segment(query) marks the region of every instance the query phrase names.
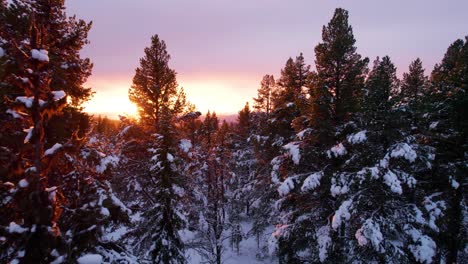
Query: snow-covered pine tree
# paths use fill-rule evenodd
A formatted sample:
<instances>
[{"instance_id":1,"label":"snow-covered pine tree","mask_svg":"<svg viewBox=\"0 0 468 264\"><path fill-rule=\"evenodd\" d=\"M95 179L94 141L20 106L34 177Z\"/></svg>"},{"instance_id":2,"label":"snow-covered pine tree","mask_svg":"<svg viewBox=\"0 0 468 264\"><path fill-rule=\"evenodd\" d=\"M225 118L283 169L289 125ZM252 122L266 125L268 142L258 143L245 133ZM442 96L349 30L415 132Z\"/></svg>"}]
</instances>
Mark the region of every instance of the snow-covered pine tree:
<instances>
[{"instance_id":1,"label":"snow-covered pine tree","mask_svg":"<svg viewBox=\"0 0 468 264\"><path fill-rule=\"evenodd\" d=\"M331 155L341 156L345 151L340 141L340 133L346 128L345 121L350 121L360 108L362 89L367 68L367 59L361 59L360 55L356 53L355 40L351 28L348 24L348 11L338 8L329 24L323 28L322 37L324 41L315 47L317 74L311 74L310 105L307 110L302 112L301 123L298 128L304 129L297 134L294 141L285 144L281 155L273 159L271 163L273 167L272 180L279 185L278 190L280 198L275 205L280 212L280 220L271 239L271 250L277 250L281 262L288 263L297 263L327 261L342 262L345 258L346 254L338 234L332 230L331 217L333 213L340 205L335 199L331 190L335 170L340 166L340 161L329 161ZM338 144L330 150L333 144ZM330 251L331 246L334 250Z\"/></svg>"},{"instance_id":2,"label":"snow-covered pine tree","mask_svg":"<svg viewBox=\"0 0 468 264\"><path fill-rule=\"evenodd\" d=\"M180 200L183 193L183 178L181 174L180 161L177 155L178 148L176 123L177 116L187 111L188 105L185 98L185 93L178 87L175 71L170 68L168 64L170 57L167 51L165 42L156 35L151 38L151 46L145 49L145 55L140 61L140 65L136 70L132 86L129 91L129 99L137 105L142 123L154 132L152 138L148 139L148 150L152 156L149 161L147 175L152 183L151 195L155 202L145 213L145 220L142 226L145 230L144 234L139 240L140 252L144 252L154 263L185 263L184 247L178 231L184 227L185 223L184 215L180 211Z\"/></svg>"},{"instance_id":3,"label":"snow-covered pine tree","mask_svg":"<svg viewBox=\"0 0 468 264\"><path fill-rule=\"evenodd\" d=\"M8 197L4 197L1 209L4 216L1 225L6 227L2 229L3 235L7 240L8 247L2 248L1 258L10 261L22 261L26 263L37 263L54 260L61 257L64 252L63 238L58 225L58 221L62 212L60 200L55 198L60 195L60 191L50 186L49 182L51 170L53 169L56 153L63 145L57 142L50 142L46 144L44 127L47 120L61 111L66 104L66 93L62 91L54 91L50 85L52 74L49 67L50 59L48 52L50 41L47 29L51 26L51 21L44 21L36 18L35 10L28 10L30 31L28 36L18 35L10 23L0 23L0 38L2 42L2 50L8 58L8 62L15 61L19 68L13 73L6 73L5 81L23 95L12 94L13 100L8 100L9 110L6 110L13 118L17 118L26 132L23 145L18 148L6 174L2 175L2 181L10 183L1 187L10 189ZM7 15L2 14L2 20Z\"/></svg>"},{"instance_id":4,"label":"snow-covered pine tree","mask_svg":"<svg viewBox=\"0 0 468 264\"><path fill-rule=\"evenodd\" d=\"M468 81L468 38L457 40L449 46L441 62L435 66L430 78L431 84L425 96L417 118L424 121L420 121L421 140L435 149L433 165L433 173L426 177L425 191L433 203L443 206L441 212L434 208L429 212L440 222L435 222L439 230L433 235L437 237L438 253L437 259L444 260L448 263L459 262L467 258L466 248L468 227L466 221L467 214L466 189L467 172L466 168L467 160L466 152L468 127L467 108L468 97L467 93Z\"/></svg>"}]
</instances>

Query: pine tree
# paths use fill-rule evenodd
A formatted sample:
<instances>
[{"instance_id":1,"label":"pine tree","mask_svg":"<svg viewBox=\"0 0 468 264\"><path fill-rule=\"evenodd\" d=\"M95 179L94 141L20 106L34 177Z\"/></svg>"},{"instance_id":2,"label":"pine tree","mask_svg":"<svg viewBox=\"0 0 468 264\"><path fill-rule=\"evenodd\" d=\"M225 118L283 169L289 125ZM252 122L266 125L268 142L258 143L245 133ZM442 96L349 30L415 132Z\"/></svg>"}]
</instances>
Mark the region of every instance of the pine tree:
<instances>
[{"instance_id":1,"label":"pine tree","mask_svg":"<svg viewBox=\"0 0 468 264\"><path fill-rule=\"evenodd\" d=\"M87 36L92 24L76 18L75 16L67 17L65 11L65 5L63 0L56 0L52 1L42 0L33 1L21 0L16 0L11 2L6 11L2 17L6 32L7 31L13 32L15 38L19 40L25 40L29 38L30 26L33 21L38 24L46 25L43 30L47 31L47 35L43 41L48 41L48 55L51 59L49 62L49 68L51 77L50 84L51 89L56 90L64 90L72 101L70 106L77 107L91 98L92 94L91 88L85 88L84 83L91 74L92 64L88 58L81 58L80 51L88 43ZM21 73L24 70L18 60L13 58L8 62L7 69L8 74L16 75ZM0 86L3 90L5 83L1 83Z\"/></svg>"},{"instance_id":2,"label":"pine tree","mask_svg":"<svg viewBox=\"0 0 468 264\"><path fill-rule=\"evenodd\" d=\"M263 77L263 78L261 82L261 86L258 90L257 94L257 98L254 98L254 103L255 101L254 107L257 111L266 113L267 120L271 112L272 106L272 99L274 91L276 84L273 75L268 75L268 74Z\"/></svg>"},{"instance_id":3,"label":"pine tree","mask_svg":"<svg viewBox=\"0 0 468 264\"><path fill-rule=\"evenodd\" d=\"M151 144L150 150L152 154L148 174L153 184L152 193L155 203L146 213L147 224L151 231L142 239L149 240L150 247L146 249L154 263L185 263L183 244L178 232L184 226L185 222L179 210L181 197L179 191L183 185L181 174L181 170L178 165L177 150L177 130L176 126L177 116L188 110L184 92L178 88L175 71L169 68L168 64L170 57L166 49L165 43L156 35L151 38L151 46L145 49L145 55L140 61L140 65L136 70L132 86L129 91L130 100L137 105L142 123L153 129L155 142Z\"/></svg>"},{"instance_id":4,"label":"pine tree","mask_svg":"<svg viewBox=\"0 0 468 264\"><path fill-rule=\"evenodd\" d=\"M424 73L424 69L422 65L422 61L418 58L412 62L409 66L409 71L403 74L403 78L401 86L401 92L404 96L412 99L416 99L419 95L423 93L428 83L428 79Z\"/></svg>"},{"instance_id":5,"label":"pine tree","mask_svg":"<svg viewBox=\"0 0 468 264\"><path fill-rule=\"evenodd\" d=\"M239 137L245 140L245 142L250 134L251 126L251 112L248 101L244 107L240 112L239 110L237 121L237 130Z\"/></svg>"},{"instance_id":6,"label":"pine tree","mask_svg":"<svg viewBox=\"0 0 468 264\"><path fill-rule=\"evenodd\" d=\"M333 103L334 119L339 122L349 119L348 116L360 109L360 99L362 95L362 89L367 68L368 58L361 59L361 56L357 53L354 45L356 41L354 37L352 28L348 23L348 11L337 7L331 20L328 25L323 27L322 36L323 42L319 44L315 47L316 61L315 61L318 77L333 96Z\"/></svg>"},{"instance_id":7,"label":"pine tree","mask_svg":"<svg viewBox=\"0 0 468 264\"><path fill-rule=\"evenodd\" d=\"M165 42L159 39L159 35L154 35L151 40L151 46L145 49L145 56L140 59L140 66L136 69L132 86L129 90L129 99L136 104L142 121L146 124L155 127L157 131L160 129L162 112L164 110L169 112L166 114L176 115L182 113L186 105L185 94L182 90L178 89L178 85L176 79L176 72L169 67L170 56L167 51Z\"/></svg>"},{"instance_id":8,"label":"pine tree","mask_svg":"<svg viewBox=\"0 0 468 264\"><path fill-rule=\"evenodd\" d=\"M62 91L54 91L50 85L52 75L49 69L50 60L47 51L49 47L48 34L46 30L50 25L50 21L35 20L33 11L31 13L29 43L22 42L24 36L18 36L7 23L0 25L0 37L5 41L2 46L9 58L16 61L21 67L21 72L16 75L8 75L6 79L8 84L13 86L25 96L17 96L14 101L9 101L9 112L13 117L21 120L22 126L28 126L27 135L24 140L25 145L21 147L10 165L8 174L2 176L2 181L13 181L10 187L14 187L9 203L2 206L3 213L7 218L2 220L2 225L9 224L8 241L9 247L3 249L1 253L2 258L11 261L16 258L20 258L25 262L38 262L51 261L59 256L52 252L63 253L63 242L58 223L62 210L60 200L52 198L49 194L49 181L55 152L63 146L58 142L46 150L44 125L50 117L60 112L66 103L66 93ZM19 236L13 235L19 232ZM27 113L22 115L18 112Z\"/></svg>"},{"instance_id":9,"label":"pine tree","mask_svg":"<svg viewBox=\"0 0 468 264\"><path fill-rule=\"evenodd\" d=\"M281 71L281 76L277 83L278 87L272 99L273 105L272 113L270 119L275 128L274 133L278 137L277 142L290 139L293 134L294 130L292 126L292 121L299 116L306 104L305 87L310 74L310 66L305 64L302 53L294 60L290 57Z\"/></svg>"},{"instance_id":10,"label":"pine tree","mask_svg":"<svg viewBox=\"0 0 468 264\"><path fill-rule=\"evenodd\" d=\"M390 110L392 105L390 98L393 93L395 95L399 87L399 81L396 75L396 68L387 55L380 60L377 56L377 58L365 84L364 109L364 127L368 127L373 130L379 131L380 133L385 134L381 139L384 146L388 147L389 134L392 130L390 128L392 121L394 125L403 126L402 122L398 124L395 122L397 117L393 115Z\"/></svg>"}]
</instances>

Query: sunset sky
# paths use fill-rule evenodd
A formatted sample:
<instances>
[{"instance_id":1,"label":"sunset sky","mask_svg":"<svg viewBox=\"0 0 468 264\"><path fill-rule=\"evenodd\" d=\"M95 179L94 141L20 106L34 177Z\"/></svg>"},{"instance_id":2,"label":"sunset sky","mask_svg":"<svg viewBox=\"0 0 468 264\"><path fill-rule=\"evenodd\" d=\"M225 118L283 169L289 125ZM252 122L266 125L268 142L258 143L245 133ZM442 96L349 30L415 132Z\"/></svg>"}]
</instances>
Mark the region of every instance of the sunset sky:
<instances>
[{"instance_id":1,"label":"sunset sky","mask_svg":"<svg viewBox=\"0 0 468 264\"><path fill-rule=\"evenodd\" d=\"M377 56L389 55L398 68L399 76L406 70L409 63L418 56L422 59L427 73L440 61L448 45L456 39L468 35L468 15L468 1L382 1L368 0L364 1L260 0L239 0L235 1L215 0L67 0L67 15L75 14L80 18L94 22L89 37L91 43L81 52L95 63L93 73L87 84L96 90L94 98L87 105L86 111L97 113L109 113L113 116L122 113L134 114L135 109L128 100L127 92L143 51L150 43L150 37L156 33L165 40L172 58L170 66L177 71L179 84L186 90L189 99L201 111L214 110L219 113L235 113L255 95L263 74L273 74L277 77L288 58L303 52L307 63L314 64L314 47L321 39L321 29L330 19L336 7L342 7L350 11L350 19L357 42L358 52L372 60Z\"/></svg>"}]
</instances>

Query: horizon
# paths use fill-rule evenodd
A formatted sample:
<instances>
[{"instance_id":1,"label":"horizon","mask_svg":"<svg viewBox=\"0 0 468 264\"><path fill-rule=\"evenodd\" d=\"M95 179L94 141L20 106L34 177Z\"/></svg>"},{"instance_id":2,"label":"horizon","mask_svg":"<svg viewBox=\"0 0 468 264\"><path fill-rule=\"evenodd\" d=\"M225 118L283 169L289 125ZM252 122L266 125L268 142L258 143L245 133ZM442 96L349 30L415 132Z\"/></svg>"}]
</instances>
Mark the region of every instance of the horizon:
<instances>
[{"instance_id":1,"label":"horizon","mask_svg":"<svg viewBox=\"0 0 468 264\"><path fill-rule=\"evenodd\" d=\"M93 113L136 114L136 107L128 100L128 93L134 73L145 48L149 46L151 36L157 34L166 42L171 58L170 65L176 72L179 85L185 89L189 101L195 104L198 111L205 113L209 110L226 115L235 114L256 95L262 77L266 74L272 74L277 78L287 59L303 53L307 64L314 70L314 47L320 42L323 25L327 24L336 7L342 7L350 11L350 23L353 27L359 54L370 59L370 68L375 57L389 55L396 66L399 78L407 70L409 63L417 57L422 59L426 75L430 74L435 64L440 61L448 46L454 41L468 34L463 27L468 21L463 10L468 9L468 3L457 1L448 6L443 3L422 1L406 2L407 8L400 8L402 1L379 3L368 1L357 3L334 1L316 4L308 1L296 1L294 5L275 0L265 5L262 1L227 3L220 4L212 0L205 0L194 3L183 0L168 2L143 1L139 2L112 1L84 1L66 1L68 15L74 14L88 22L94 21L88 38L90 42L81 53L94 63L93 73L86 84L96 92L93 98L84 105L87 112ZM99 12L104 7L111 10L106 13Z\"/></svg>"}]
</instances>

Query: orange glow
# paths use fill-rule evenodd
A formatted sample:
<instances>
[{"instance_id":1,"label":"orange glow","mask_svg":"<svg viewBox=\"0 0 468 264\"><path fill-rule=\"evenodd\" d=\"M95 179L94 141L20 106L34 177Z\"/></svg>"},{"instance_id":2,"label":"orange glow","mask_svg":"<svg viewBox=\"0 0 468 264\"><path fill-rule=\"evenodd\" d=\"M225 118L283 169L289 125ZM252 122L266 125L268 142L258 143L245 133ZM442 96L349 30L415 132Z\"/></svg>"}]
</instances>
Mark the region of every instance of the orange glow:
<instances>
[{"instance_id":1,"label":"orange glow","mask_svg":"<svg viewBox=\"0 0 468 264\"><path fill-rule=\"evenodd\" d=\"M208 79L204 80L196 79L190 79L184 80L183 78L180 82L187 94L188 100L196 106L197 110L205 114L208 110L221 114L231 114L236 113L241 110L245 103L251 100L256 94L255 81L253 84L247 80L242 80L227 78L221 78L217 79Z\"/></svg>"},{"instance_id":2,"label":"orange glow","mask_svg":"<svg viewBox=\"0 0 468 264\"><path fill-rule=\"evenodd\" d=\"M105 115L110 118L117 119L119 115L137 116L137 108L128 98L128 90L131 84L124 81L116 80L97 80L88 82L87 85L91 86L96 93L90 101L84 104L85 111L91 114L100 115Z\"/></svg>"},{"instance_id":3,"label":"orange glow","mask_svg":"<svg viewBox=\"0 0 468 264\"><path fill-rule=\"evenodd\" d=\"M245 78L223 77L202 79L201 77L184 79L179 74L179 85L184 88L187 95L187 99L196 106L196 109L204 114L209 110L214 111L219 114L233 114L241 110L246 102L251 102L252 97L256 96L257 84L257 77ZM92 99L84 105L87 113L106 115L110 118L118 118L118 115L126 115L137 116L137 107L128 100L128 90L131 85L131 76L125 79L121 78L97 79L91 78L87 85L93 88L96 93Z\"/></svg>"}]
</instances>

